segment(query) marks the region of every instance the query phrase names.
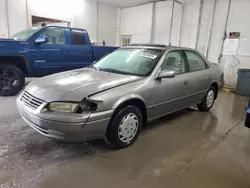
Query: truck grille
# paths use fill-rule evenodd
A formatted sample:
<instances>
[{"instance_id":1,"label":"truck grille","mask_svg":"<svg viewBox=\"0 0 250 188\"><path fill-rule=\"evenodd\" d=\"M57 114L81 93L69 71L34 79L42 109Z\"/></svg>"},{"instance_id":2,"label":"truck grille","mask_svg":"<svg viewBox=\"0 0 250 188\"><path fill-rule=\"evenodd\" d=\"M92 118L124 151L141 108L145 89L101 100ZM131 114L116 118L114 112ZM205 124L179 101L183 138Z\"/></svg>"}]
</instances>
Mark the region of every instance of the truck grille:
<instances>
[{"instance_id":1,"label":"truck grille","mask_svg":"<svg viewBox=\"0 0 250 188\"><path fill-rule=\"evenodd\" d=\"M45 101L42 100L37 98L25 91L22 96L21 98L21 102L22 101L28 106L31 108L36 109Z\"/></svg>"}]
</instances>

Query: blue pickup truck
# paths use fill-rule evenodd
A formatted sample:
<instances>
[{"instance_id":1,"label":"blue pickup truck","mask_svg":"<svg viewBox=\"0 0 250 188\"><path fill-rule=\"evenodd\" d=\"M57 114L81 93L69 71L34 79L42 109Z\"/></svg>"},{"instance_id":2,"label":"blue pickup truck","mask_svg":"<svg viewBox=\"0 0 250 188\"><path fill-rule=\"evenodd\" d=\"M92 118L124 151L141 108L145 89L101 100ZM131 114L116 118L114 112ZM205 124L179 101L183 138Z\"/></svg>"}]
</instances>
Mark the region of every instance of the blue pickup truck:
<instances>
[{"instance_id":1,"label":"blue pickup truck","mask_svg":"<svg viewBox=\"0 0 250 188\"><path fill-rule=\"evenodd\" d=\"M88 66L101 57L112 52L118 48L116 47L96 46L92 46L87 31L83 29L55 26L41 26L37 27L32 27L17 33L8 39L0 39L0 96L9 96L17 94L24 87L25 81L25 77L39 77L63 71L80 68Z\"/></svg>"}]
</instances>

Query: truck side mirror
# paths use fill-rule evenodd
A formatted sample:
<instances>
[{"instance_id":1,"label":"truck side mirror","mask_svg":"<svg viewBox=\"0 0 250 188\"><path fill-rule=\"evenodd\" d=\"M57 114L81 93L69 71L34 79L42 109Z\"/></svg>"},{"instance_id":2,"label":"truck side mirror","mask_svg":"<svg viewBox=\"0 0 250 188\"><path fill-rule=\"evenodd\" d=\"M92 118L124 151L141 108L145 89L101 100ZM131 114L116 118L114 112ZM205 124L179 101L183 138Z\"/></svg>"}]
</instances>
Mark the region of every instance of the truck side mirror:
<instances>
[{"instance_id":1,"label":"truck side mirror","mask_svg":"<svg viewBox=\"0 0 250 188\"><path fill-rule=\"evenodd\" d=\"M35 38L35 43L40 44L41 43L45 43L49 42L49 38L46 36L39 36L36 40Z\"/></svg>"}]
</instances>

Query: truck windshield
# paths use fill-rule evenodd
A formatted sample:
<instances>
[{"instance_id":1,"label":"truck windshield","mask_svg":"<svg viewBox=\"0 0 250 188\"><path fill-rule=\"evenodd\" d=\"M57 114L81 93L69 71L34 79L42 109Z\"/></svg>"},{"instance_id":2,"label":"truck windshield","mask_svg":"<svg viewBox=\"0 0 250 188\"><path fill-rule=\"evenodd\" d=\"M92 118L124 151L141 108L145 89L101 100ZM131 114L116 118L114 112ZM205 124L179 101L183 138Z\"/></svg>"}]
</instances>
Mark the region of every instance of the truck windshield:
<instances>
[{"instance_id":1,"label":"truck windshield","mask_svg":"<svg viewBox=\"0 0 250 188\"><path fill-rule=\"evenodd\" d=\"M11 36L12 39L16 40L20 40L24 41L26 40L39 30L42 28L40 27L32 27L27 29L26 29L20 32L18 32Z\"/></svg>"},{"instance_id":2,"label":"truck windshield","mask_svg":"<svg viewBox=\"0 0 250 188\"><path fill-rule=\"evenodd\" d=\"M120 74L122 74L140 76L147 76L151 73L155 66L162 52L162 50L149 49L120 49L110 54L98 61L94 64L91 66L94 68L101 71L105 71Z\"/></svg>"}]
</instances>

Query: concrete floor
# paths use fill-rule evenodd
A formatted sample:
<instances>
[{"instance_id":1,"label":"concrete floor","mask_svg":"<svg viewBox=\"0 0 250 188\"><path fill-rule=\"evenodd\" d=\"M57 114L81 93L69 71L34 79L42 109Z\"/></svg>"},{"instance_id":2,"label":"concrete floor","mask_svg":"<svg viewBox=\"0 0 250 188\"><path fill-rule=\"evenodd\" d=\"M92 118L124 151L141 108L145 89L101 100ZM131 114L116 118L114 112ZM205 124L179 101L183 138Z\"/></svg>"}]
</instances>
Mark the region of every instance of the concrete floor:
<instances>
[{"instance_id":1,"label":"concrete floor","mask_svg":"<svg viewBox=\"0 0 250 188\"><path fill-rule=\"evenodd\" d=\"M102 140L79 144L73 144L61 143L44 137L29 127L21 118L16 109L15 97L0 98L0 188L18 187L22 188L62 188L77 187L96 188L100 187L107 188L172 188L250 188L250 130L244 127L245 109L247 98L240 97L228 92L221 92L217 101L211 112L203 113L193 109L185 110L166 117L152 123L144 130L135 144L127 149L117 151L110 149Z\"/></svg>"}]
</instances>

